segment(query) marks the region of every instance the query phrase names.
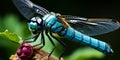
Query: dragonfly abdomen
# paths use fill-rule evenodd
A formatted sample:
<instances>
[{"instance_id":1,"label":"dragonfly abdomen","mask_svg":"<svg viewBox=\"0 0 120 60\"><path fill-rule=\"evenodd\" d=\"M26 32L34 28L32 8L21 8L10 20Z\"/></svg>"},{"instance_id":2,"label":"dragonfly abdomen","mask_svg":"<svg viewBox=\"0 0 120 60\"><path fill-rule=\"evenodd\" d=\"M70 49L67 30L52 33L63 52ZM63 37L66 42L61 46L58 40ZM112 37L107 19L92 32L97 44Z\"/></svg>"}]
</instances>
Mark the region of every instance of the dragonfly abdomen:
<instances>
[{"instance_id":1,"label":"dragonfly abdomen","mask_svg":"<svg viewBox=\"0 0 120 60\"><path fill-rule=\"evenodd\" d=\"M56 16L49 14L48 14L44 16L43 19L45 21L47 29L50 29L52 33L53 32L58 33L62 36L66 38L80 43L86 45L91 46L91 47L96 49L102 52L107 53L111 53L112 51L112 50L108 44L104 42L97 39L93 38L81 33L82 32L77 32L79 31L75 30L69 26L68 28L63 28L65 27L61 24L63 23L61 23L57 20Z\"/></svg>"},{"instance_id":2,"label":"dragonfly abdomen","mask_svg":"<svg viewBox=\"0 0 120 60\"><path fill-rule=\"evenodd\" d=\"M70 27L61 32L61 35L68 39L70 39L74 41L78 42L85 45L91 46L91 47L96 49L102 52L107 53L112 53L112 50L108 44L104 42L97 39L93 38L81 33L82 32L79 32Z\"/></svg>"}]
</instances>

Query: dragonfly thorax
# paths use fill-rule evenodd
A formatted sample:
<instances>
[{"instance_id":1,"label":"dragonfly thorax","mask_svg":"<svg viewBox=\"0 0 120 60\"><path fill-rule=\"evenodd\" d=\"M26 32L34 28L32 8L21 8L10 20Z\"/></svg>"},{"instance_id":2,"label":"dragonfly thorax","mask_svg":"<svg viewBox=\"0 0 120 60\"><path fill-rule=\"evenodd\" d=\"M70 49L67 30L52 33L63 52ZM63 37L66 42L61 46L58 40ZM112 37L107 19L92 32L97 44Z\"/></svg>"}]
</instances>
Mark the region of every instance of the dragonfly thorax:
<instances>
[{"instance_id":1,"label":"dragonfly thorax","mask_svg":"<svg viewBox=\"0 0 120 60\"><path fill-rule=\"evenodd\" d=\"M41 18L37 17L33 17L33 19L32 17L28 24L29 27L33 34L36 34L44 29L42 28L43 26L43 20Z\"/></svg>"}]
</instances>

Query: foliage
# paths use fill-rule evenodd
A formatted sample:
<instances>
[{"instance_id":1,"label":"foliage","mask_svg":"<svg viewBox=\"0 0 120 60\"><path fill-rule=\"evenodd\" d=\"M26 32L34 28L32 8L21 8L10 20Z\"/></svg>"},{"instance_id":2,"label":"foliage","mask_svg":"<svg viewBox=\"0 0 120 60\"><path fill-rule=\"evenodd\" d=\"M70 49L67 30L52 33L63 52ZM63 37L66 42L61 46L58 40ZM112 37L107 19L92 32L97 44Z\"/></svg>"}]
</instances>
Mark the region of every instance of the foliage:
<instances>
[{"instance_id":1,"label":"foliage","mask_svg":"<svg viewBox=\"0 0 120 60\"><path fill-rule=\"evenodd\" d=\"M86 48L80 48L76 50L75 49L75 53L74 51L70 56L66 57L66 60L88 60L94 58L94 59L98 59L104 57L104 54L98 51L96 51L96 50L89 47L84 47Z\"/></svg>"}]
</instances>

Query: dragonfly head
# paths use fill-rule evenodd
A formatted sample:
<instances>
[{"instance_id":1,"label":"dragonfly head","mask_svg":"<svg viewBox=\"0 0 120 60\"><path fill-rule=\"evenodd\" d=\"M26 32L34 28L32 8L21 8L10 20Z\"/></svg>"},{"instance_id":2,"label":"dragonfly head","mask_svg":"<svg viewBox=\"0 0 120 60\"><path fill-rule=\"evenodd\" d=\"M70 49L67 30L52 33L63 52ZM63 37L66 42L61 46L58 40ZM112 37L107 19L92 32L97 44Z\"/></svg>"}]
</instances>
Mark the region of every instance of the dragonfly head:
<instances>
[{"instance_id":1,"label":"dragonfly head","mask_svg":"<svg viewBox=\"0 0 120 60\"><path fill-rule=\"evenodd\" d=\"M35 34L40 33L43 29L43 20L41 18L37 17L33 17L33 19L32 17L28 24L29 27L33 34Z\"/></svg>"}]
</instances>

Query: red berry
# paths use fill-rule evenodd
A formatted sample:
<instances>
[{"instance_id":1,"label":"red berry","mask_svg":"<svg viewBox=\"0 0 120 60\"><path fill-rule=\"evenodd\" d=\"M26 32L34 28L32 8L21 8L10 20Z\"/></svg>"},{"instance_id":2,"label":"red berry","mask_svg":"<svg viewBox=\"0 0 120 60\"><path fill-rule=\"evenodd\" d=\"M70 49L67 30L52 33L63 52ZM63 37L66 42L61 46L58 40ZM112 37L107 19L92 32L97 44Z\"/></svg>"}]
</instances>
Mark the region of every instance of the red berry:
<instances>
[{"instance_id":1,"label":"red berry","mask_svg":"<svg viewBox=\"0 0 120 60\"><path fill-rule=\"evenodd\" d=\"M32 46L30 44L26 43L22 43L20 47L19 49L18 47L17 54L19 57L20 58L26 60L27 59L32 55L33 51Z\"/></svg>"},{"instance_id":2,"label":"red berry","mask_svg":"<svg viewBox=\"0 0 120 60\"><path fill-rule=\"evenodd\" d=\"M18 56L21 55L22 52L21 49L18 49L17 52Z\"/></svg>"},{"instance_id":3,"label":"red berry","mask_svg":"<svg viewBox=\"0 0 120 60\"><path fill-rule=\"evenodd\" d=\"M22 42L22 47L33 47L29 44L24 42L23 44Z\"/></svg>"}]
</instances>

